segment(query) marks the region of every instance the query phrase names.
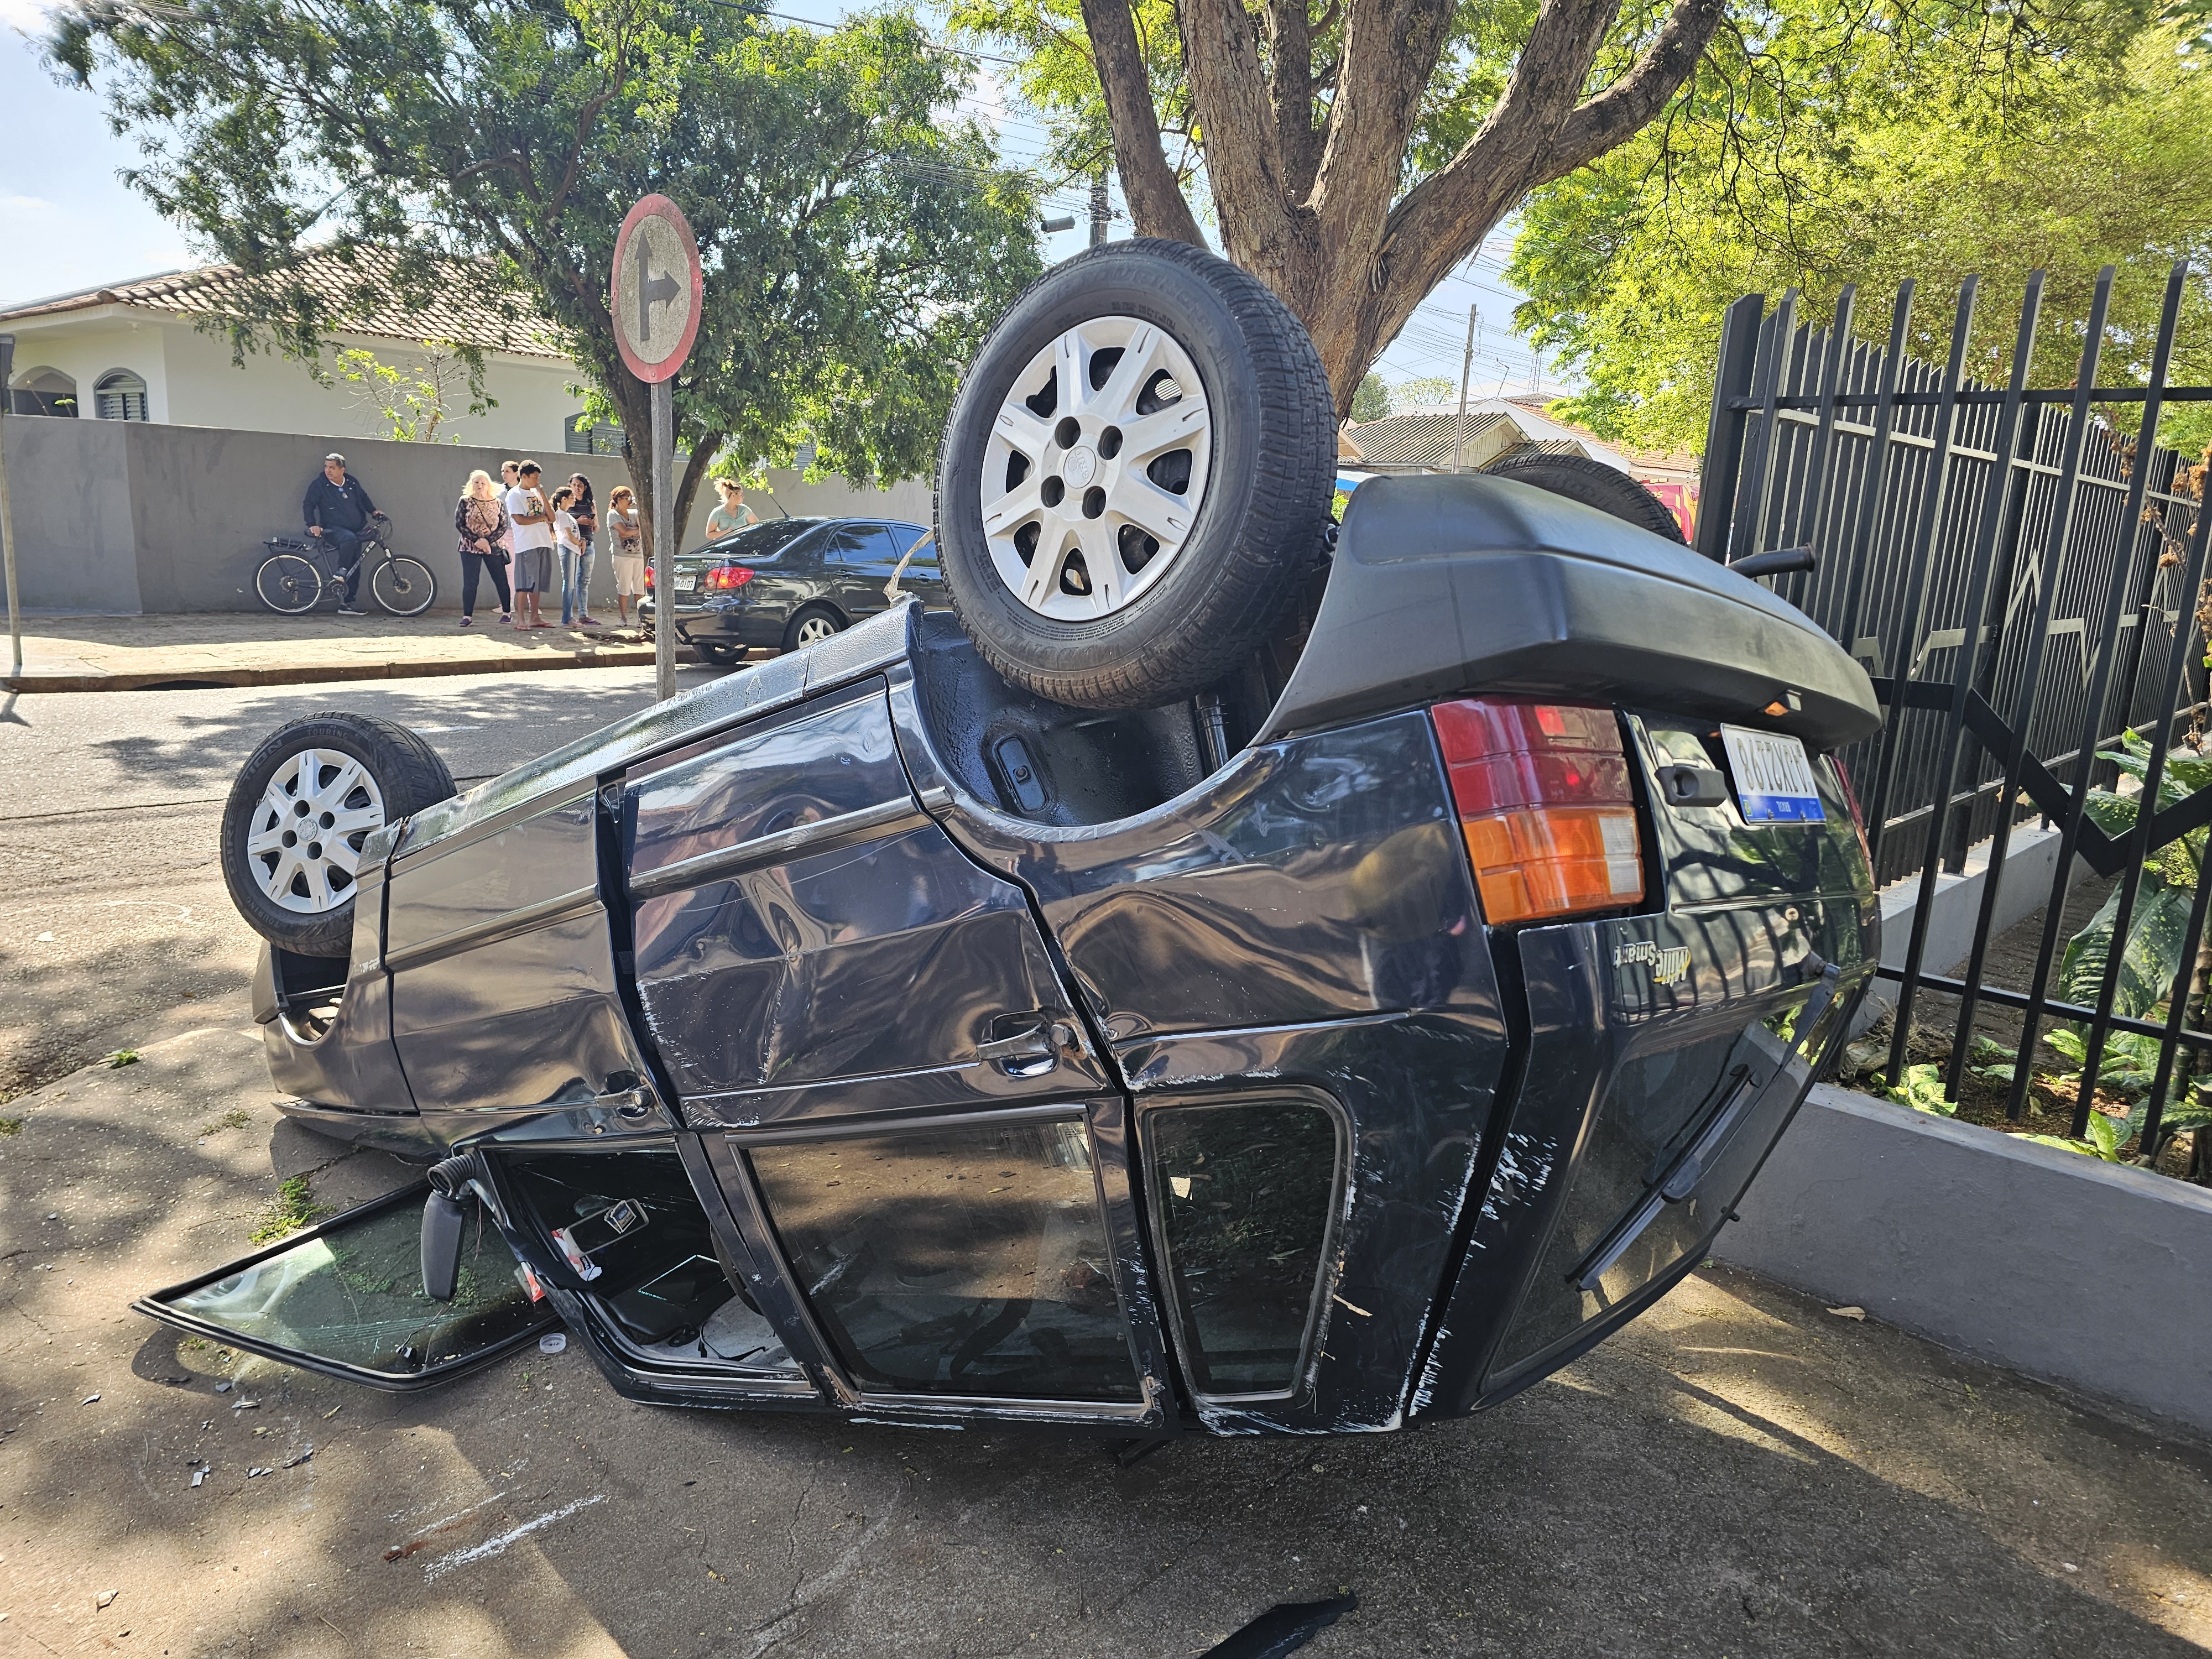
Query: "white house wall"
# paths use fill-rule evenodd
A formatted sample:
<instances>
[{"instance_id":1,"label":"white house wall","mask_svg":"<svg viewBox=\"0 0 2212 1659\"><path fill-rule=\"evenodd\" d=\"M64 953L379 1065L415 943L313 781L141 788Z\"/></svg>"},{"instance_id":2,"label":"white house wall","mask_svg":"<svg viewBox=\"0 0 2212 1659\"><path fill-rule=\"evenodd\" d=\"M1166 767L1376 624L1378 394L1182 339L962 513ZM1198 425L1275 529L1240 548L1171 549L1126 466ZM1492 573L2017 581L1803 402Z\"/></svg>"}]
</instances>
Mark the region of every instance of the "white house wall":
<instances>
[{"instance_id":1,"label":"white house wall","mask_svg":"<svg viewBox=\"0 0 2212 1659\"><path fill-rule=\"evenodd\" d=\"M318 383L303 364L278 354L249 352L242 365L234 366L228 339L158 315L128 316L119 306L96 318L63 317L47 325L29 319L17 323L14 382L20 386L50 368L76 382L80 418L94 418L94 388L101 375L126 368L145 380L151 422L349 440L387 437L385 422L351 385ZM483 386L495 405L473 419L465 414L466 396L440 430L462 442L534 454L550 469L564 449L565 422L582 406L568 389L574 372L567 362L495 354L487 359ZM331 354L356 345L368 349L383 363L406 368L420 365L422 355L393 340L340 336Z\"/></svg>"}]
</instances>

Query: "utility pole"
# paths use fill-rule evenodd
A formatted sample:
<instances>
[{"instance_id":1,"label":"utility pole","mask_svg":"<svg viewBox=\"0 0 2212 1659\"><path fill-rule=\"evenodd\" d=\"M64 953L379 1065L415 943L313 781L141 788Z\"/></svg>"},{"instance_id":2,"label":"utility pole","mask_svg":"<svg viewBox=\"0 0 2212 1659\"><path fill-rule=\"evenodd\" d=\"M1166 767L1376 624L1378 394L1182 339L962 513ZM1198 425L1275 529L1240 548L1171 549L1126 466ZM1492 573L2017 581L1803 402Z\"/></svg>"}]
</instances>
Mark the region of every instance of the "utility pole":
<instances>
[{"instance_id":1,"label":"utility pole","mask_svg":"<svg viewBox=\"0 0 2212 1659\"><path fill-rule=\"evenodd\" d=\"M7 417L13 415L12 362L15 342L13 333L0 334L0 563L4 563L4 580L12 655L11 682L20 682L24 672L17 577L16 540L13 524L5 454Z\"/></svg>"},{"instance_id":2,"label":"utility pole","mask_svg":"<svg viewBox=\"0 0 2212 1659\"><path fill-rule=\"evenodd\" d=\"M1103 245L1107 240L1109 210L1105 168L1102 164L1094 175L1090 187L1090 246L1095 247Z\"/></svg>"},{"instance_id":3,"label":"utility pole","mask_svg":"<svg viewBox=\"0 0 2212 1659\"><path fill-rule=\"evenodd\" d=\"M1455 472L1462 471L1462 455L1466 433L1465 423L1472 362L1476 346L1478 321L1478 307L1471 304L1469 309L1468 326L1462 369L1452 471Z\"/></svg>"}]
</instances>

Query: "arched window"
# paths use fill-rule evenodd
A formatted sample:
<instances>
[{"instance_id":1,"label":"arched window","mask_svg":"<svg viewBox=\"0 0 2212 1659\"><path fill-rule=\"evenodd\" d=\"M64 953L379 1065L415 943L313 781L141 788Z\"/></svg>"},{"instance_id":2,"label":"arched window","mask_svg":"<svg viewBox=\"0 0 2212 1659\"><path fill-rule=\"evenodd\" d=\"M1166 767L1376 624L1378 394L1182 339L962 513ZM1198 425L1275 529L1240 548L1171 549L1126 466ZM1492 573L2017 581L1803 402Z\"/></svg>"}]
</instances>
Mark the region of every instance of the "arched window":
<instances>
[{"instance_id":1,"label":"arched window","mask_svg":"<svg viewBox=\"0 0 2212 1659\"><path fill-rule=\"evenodd\" d=\"M73 378L49 367L38 367L19 373L15 379L10 413L72 417L78 414L76 385Z\"/></svg>"},{"instance_id":2,"label":"arched window","mask_svg":"<svg viewBox=\"0 0 2212 1659\"><path fill-rule=\"evenodd\" d=\"M98 418L143 422L149 421L147 382L131 371L120 369L104 374L96 382L94 391L95 411Z\"/></svg>"}]
</instances>

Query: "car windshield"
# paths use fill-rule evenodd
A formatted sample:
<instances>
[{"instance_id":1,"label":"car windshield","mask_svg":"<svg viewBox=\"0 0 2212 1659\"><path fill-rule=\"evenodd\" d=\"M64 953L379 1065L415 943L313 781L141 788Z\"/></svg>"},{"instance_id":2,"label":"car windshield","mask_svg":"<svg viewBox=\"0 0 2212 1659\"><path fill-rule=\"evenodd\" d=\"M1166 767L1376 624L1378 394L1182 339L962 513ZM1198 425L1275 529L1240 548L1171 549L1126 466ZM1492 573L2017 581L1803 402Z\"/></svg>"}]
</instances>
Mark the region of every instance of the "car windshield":
<instances>
[{"instance_id":1,"label":"car windshield","mask_svg":"<svg viewBox=\"0 0 2212 1659\"><path fill-rule=\"evenodd\" d=\"M799 536L823 521L812 519L779 519L749 526L727 538L690 551L686 557L734 558L748 561L757 561L774 557Z\"/></svg>"}]
</instances>

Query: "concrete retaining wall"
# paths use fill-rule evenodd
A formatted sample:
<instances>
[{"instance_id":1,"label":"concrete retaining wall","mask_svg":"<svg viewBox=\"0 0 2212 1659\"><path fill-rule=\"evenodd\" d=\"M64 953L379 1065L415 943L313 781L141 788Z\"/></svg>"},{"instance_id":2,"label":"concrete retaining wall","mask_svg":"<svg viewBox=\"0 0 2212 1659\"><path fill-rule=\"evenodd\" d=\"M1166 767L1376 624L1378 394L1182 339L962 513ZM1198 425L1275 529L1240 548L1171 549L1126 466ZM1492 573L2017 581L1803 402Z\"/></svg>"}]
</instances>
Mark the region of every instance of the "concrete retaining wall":
<instances>
[{"instance_id":1,"label":"concrete retaining wall","mask_svg":"<svg viewBox=\"0 0 2212 1659\"><path fill-rule=\"evenodd\" d=\"M1719 1258L2010 1369L2098 1395L2212 1433L2212 1190L1901 1108L1824 1084L1817 1086L1714 1249Z\"/></svg>"},{"instance_id":2,"label":"concrete retaining wall","mask_svg":"<svg viewBox=\"0 0 2212 1659\"><path fill-rule=\"evenodd\" d=\"M471 447L307 436L118 421L26 417L1 420L17 537L19 594L26 612L52 614L143 614L258 610L251 586L267 536L301 533L300 500L326 453L337 447L393 522L393 548L428 562L440 580L439 611L459 611L460 574L451 515L468 472L480 466L494 477L512 452ZM795 516L869 513L929 523L929 488L915 482L882 490L857 489L836 480L806 485L792 474L775 474L773 492L748 496L762 517L775 517L778 505ZM536 454L550 480L584 471L601 503L630 476L620 457ZM613 605L613 576L603 536L593 580L593 603ZM714 495L704 489L682 545L700 540Z\"/></svg>"}]
</instances>

